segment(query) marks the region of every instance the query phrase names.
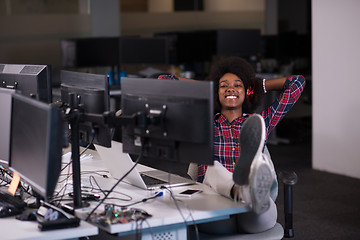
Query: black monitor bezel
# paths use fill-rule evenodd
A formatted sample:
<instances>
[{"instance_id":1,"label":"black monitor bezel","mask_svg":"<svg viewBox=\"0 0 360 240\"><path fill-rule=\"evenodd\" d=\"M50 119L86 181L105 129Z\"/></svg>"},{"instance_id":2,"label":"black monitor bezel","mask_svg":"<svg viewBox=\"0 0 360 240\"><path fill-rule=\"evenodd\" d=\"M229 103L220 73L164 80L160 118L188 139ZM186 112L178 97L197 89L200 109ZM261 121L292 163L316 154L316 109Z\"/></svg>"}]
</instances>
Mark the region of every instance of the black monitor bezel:
<instances>
[{"instance_id":1,"label":"black monitor bezel","mask_svg":"<svg viewBox=\"0 0 360 240\"><path fill-rule=\"evenodd\" d=\"M90 98L82 98L89 100L86 102L79 102L80 106L69 106L81 109L80 112L86 116L86 114L98 114L100 115L110 110L110 98L108 78L106 74L99 74L61 70L61 98L62 102L71 105L71 101L69 94L82 95L88 95ZM92 143L101 145L105 147L111 147L111 130L104 122L97 122L95 123L87 121L85 116L84 121L79 121L79 128L80 144L82 145ZM92 97L104 96L102 106L94 107L96 103ZM93 130L95 130L95 135L93 139Z\"/></svg>"},{"instance_id":2,"label":"black monitor bezel","mask_svg":"<svg viewBox=\"0 0 360 240\"><path fill-rule=\"evenodd\" d=\"M0 132L2 140L1 142L0 159L0 165L2 165L6 167L9 165L10 157L10 145L11 123L11 113L12 99L12 95L15 91L15 90L0 88L0 95L5 95L0 97L0 105L5 104L4 108L0 109L1 111L1 120L2 127L1 125L1 130L5 130L5 132ZM5 109L9 111L5 113Z\"/></svg>"},{"instance_id":3,"label":"black monitor bezel","mask_svg":"<svg viewBox=\"0 0 360 240\"><path fill-rule=\"evenodd\" d=\"M11 131L9 169L20 175L21 179L30 184L37 195L47 200L52 196L55 190L61 170L62 151L64 140L64 133L63 129L64 123L63 115L58 107L54 105L46 103L15 93L12 96ZM35 126L29 126L28 129L29 138L34 137L30 142L36 145L38 140L35 136L31 136L31 132L35 131L38 133L43 135L46 146L40 146L38 147L44 147L44 152L42 152L44 159L36 165L36 169L42 169L42 171L35 170L37 171L34 173L28 173L22 165L33 156L28 156L24 158L20 156L18 160L17 158L21 148L21 144L16 144L16 140L19 136L15 137L15 131L19 131L17 126L30 124L29 118L36 116L34 110L31 114L27 114L27 121L23 118L19 119L16 114L23 111L23 109L17 109L19 103L38 110L42 114L47 116L46 123L48 124L38 124ZM44 182L40 183L35 180L39 174L46 174ZM34 160L39 162L39 159ZM19 164L15 161L20 161ZM35 147L31 149L36 149L36 146ZM21 140L23 140L23 135Z\"/></svg>"},{"instance_id":4,"label":"black monitor bezel","mask_svg":"<svg viewBox=\"0 0 360 240\"><path fill-rule=\"evenodd\" d=\"M50 65L21 64L0 64L0 81L1 87L6 88L14 89L18 92L26 96L34 98L43 102L50 103L52 102L52 90L51 69Z\"/></svg>"},{"instance_id":5,"label":"black monitor bezel","mask_svg":"<svg viewBox=\"0 0 360 240\"><path fill-rule=\"evenodd\" d=\"M176 134L171 136L170 130L166 128L167 134L162 136L161 127L156 128L157 133L152 135L147 132L147 129L142 129L138 127L133 128L127 125L122 127L122 133L123 151L132 154L140 155L141 147L134 145L134 135L140 136L149 140L150 144L162 144L169 149L173 147L178 148L174 151L179 151L174 159L170 156L169 159L154 156L150 150L143 152L144 157L151 157L158 161L162 160L183 163L188 163L192 162L209 165L213 165L213 103L214 99L213 94L213 83L206 81L178 81L162 79L136 78L130 78L124 77L122 85L122 111L123 117L137 113L138 109L133 110L128 102L129 96L134 99L138 96L143 99L149 98L151 103L155 98L157 102L164 101L165 106L167 101L175 101L180 100L179 104L202 101L206 103L206 116L201 116L201 119L188 118L183 120L187 122L185 127L191 136L191 128L198 133L194 134L194 139L186 139L183 134ZM202 132L203 136L199 137L199 131L200 127ZM176 115L181 117L181 113L175 113L179 115ZM165 115L165 129L166 127L166 117ZM195 122L191 123L192 119ZM189 116L184 115L185 118Z\"/></svg>"},{"instance_id":6,"label":"black monitor bezel","mask_svg":"<svg viewBox=\"0 0 360 240\"><path fill-rule=\"evenodd\" d=\"M159 37L158 38L142 37L120 37L119 40L119 63L122 65L164 65L169 63L169 46L168 39Z\"/></svg>"}]
</instances>

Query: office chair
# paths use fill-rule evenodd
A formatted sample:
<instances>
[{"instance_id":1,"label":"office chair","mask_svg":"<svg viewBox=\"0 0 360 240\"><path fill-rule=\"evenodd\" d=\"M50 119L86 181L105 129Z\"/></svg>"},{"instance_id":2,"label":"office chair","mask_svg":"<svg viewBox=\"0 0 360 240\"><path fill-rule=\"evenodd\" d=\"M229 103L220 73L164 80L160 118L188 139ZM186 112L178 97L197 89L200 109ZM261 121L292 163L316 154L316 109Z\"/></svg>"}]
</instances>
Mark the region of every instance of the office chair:
<instances>
[{"instance_id":1,"label":"office chair","mask_svg":"<svg viewBox=\"0 0 360 240\"><path fill-rule=\"evenodd\" d=\"M277 240L285 238L294 238L293 219L293 187L297 182L298 178L296 173L293 171L280 171L278 174L279 183L280 181L284 187L283 195L284 199L284 227L280 223L276 223L274 227L266 231L258 233L250 234L243 234L217 235L212 235L204 233L199 232L199 240ZM194 232L190 232L189 239L197 239ZM266 146L265 148L265 154L269 154Z\"/></svg>"}]
</instances>

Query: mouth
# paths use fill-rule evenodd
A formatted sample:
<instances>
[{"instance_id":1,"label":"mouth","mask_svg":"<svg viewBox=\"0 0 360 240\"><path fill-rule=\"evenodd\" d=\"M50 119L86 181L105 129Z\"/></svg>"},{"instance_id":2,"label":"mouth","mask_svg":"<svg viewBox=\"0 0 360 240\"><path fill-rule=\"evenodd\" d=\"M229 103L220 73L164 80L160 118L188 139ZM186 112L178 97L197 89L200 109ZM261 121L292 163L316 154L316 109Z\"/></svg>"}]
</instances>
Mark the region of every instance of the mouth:
<instances>
[{"instance_id":1,"label":"mouth","mask_svg":"<svg viewBox=\"0 0 360 240\"><path fill-rule=\"evenodd\" d=\"M228 95L224 97L227 99L237 99L238 97L239 96L232 95Z\"/></svg>"}]
</instances>

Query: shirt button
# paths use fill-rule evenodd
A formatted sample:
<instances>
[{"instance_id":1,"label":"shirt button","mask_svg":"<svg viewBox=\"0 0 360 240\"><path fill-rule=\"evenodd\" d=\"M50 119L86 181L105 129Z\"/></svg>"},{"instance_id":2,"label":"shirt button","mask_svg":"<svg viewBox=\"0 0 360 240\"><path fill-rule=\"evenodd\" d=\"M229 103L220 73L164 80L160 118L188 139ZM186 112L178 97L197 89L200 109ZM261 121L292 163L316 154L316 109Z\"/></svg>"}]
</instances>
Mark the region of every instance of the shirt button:
<instances>
[{"instance_id":1,"label":"shirt button","mask_svg":"<svg viewBox=\"0 0 360 240\"><path fill-rule=\"evenodd\" d=\"M235 148L232 148L232 151L235 151Z\"/></svg>"}]
</instances>

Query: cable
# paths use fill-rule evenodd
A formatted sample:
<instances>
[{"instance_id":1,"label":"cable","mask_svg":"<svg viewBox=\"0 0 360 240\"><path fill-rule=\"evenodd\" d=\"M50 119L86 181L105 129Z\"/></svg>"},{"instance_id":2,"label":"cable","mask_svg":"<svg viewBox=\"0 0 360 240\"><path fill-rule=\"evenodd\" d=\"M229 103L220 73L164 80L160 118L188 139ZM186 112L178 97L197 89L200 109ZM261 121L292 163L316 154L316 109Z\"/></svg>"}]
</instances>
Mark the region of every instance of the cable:
<instances>
[{"instance_id":1,"label":"cable","mask_svg":"<svg viewBox=\"0 0 360 240\"><path fill-rule=\"evenodd\" d=\"M174 196L172 190L165 186L162 186L161 189L166 189L170 194L171 199L173 199L175 205L184 221L185 225L187 222L185 218L182 213L182 212L177 203L177 199Z\"/></svg>"},{"instance_id":2,"label":"cable","mask_svg":"<svg viewBox=\"0 0 360 240\"><path fill-rule=\"evenodd\" d=\"M142 219L141 226L142 228L142 223L144 222L148 225L152 239L154 240L154 235L153 230L151 226L147 220L148 219Z\"/></svg>"},{"instance_id":3,"label":"cable","mask_svg":"<svg viewBox=\"0 0 360 240\"><path fill-rule=\"evenodd\" d=\"M119 183L134 169L137 165L140 159L142 158L144 150L144 143L142 140L142 149L139 156L138 157L134 163L133 167L122 177L118 180L105 196L98 204L90 213L85 220L86 221L88 221L91 216L96 210L106 199Z\"/></svg>"},{"instance_id":4,"label":"cable","mask_svg":"<svg viewBox=\"0 0 360 240\"><path fill-rule=\"evenodd\" d=\"M92 133L93 132L91 141L89 143L83 150L79 155L80 156L86 152L93 143L93 142L95 138L96 133L93 129ZM72 154L71 156L71 161L68 161L70 162L66 164L61 170L62 171L69 166L72 162Z\"/></svg>"},{"instance_id":5,"label":"cable","mask_svg":"<svg viewBox=\"0 0 360 240\"><path fill-rule=\"evenodd\" d=\"M58 184L64 182L65 180L65 184L63 188L59 191L57 195L59 195L60 194L62 189L63 189L65 193L65 188L68 184L68 182L69 178L73 175L70 174L70 167L68 167L73 161L72 159L73 157L71 153L71 161L64 166L61 170L60 172L64 171L67 167L68 168L67 177L66 177L61 181L58 182ZM89 143L79 155L80 156L84 154L89 148L92 145L96 135L96 133L92 128L92 138L90 142ZM64 194L60 196L62 197L57 201L61 201L64 196L67 196ZM79 121L78 119L77 121Z\"/></svg>"},{"instance_id":6,"label":"cable","mask_svg":"<svg viewBox=\"0 0 360 240\"><path fill-rule=\"evenodd\" d=\"M90 192L93 192L94 188L95 189L92 184L92 180L96 184L98 188L95 190L97 190L104 194L105 195L106 195L108 191L105 191L101 189L101 188L94 177L92 176L89 177L90 180L91 188ZM116 199L124 201L131 201L132 199L132 197L131 196L121 192L113 191L111 192L115 193L120 194L126 197L128 197L128 199L120 198L106 198L109 199Z\"/></svg>"},{"instance_id":7,"label":"cable","mask_svg":"<svg viewBox=\"0 0 360 240\"><path fill-rule=\"evenodd\" d=\"M101 174L101 172L109 174L109 171L108 170L104 170L90 171L86 170L88 171L81 171L82 176L83 175L88 174L92 174L101 176L105 178L109 177L105 174Z\"/></svg>"},{"instance_id":8,"label":"cable","mask_svg":"<svg viewBox=\"0 0 360 240\"><path fill-rule=\"evenodd\" d=\"M137 204L147 202L149 200L151 200L163 195L163 193L161 192L159 192L157 193L152 196L147 198L143 198L143 199L136 202L125 205L121 205L115 204L112 203L112 205L122 208L126 208Z\"/></svg>"},{"instance_id":9,"label":"cable","mask_svg":"<svg viewBox=\"0 0 360 240\"><path fill-rule=\"evenodd\" d=\"M173 194L172 190L165 186L162 186L161 189L166 189L170 194L171 199L173 199L175 205L184 221L185 225L187 225L187 221L182 212L178 204L177 205L177 201L184 203L189 212L189 216L190 216L192 221L194 224L196 236L196 239L199 239L199 234L196 222L192 215L191 210L187 205L186 203L182 201L175 198Z\"/></svg>"}]
</instances>

